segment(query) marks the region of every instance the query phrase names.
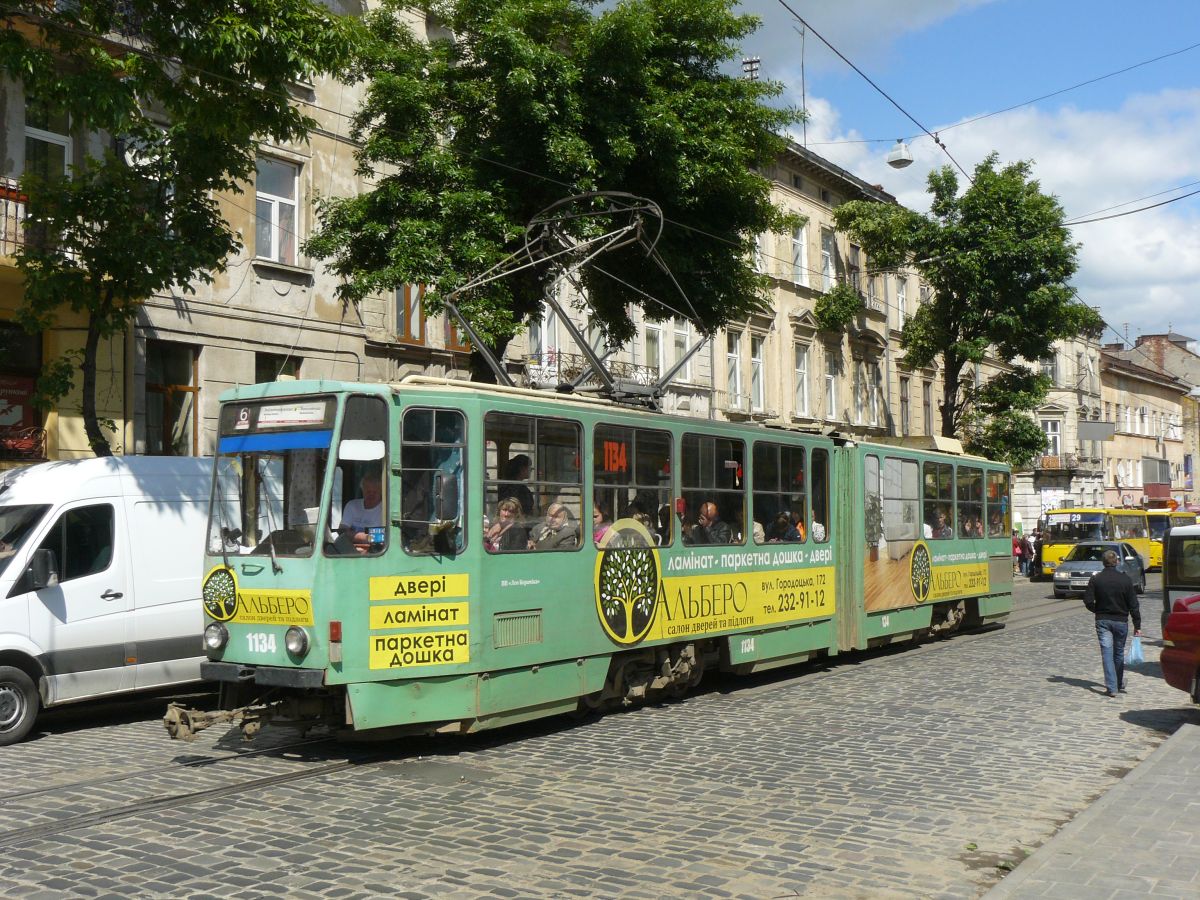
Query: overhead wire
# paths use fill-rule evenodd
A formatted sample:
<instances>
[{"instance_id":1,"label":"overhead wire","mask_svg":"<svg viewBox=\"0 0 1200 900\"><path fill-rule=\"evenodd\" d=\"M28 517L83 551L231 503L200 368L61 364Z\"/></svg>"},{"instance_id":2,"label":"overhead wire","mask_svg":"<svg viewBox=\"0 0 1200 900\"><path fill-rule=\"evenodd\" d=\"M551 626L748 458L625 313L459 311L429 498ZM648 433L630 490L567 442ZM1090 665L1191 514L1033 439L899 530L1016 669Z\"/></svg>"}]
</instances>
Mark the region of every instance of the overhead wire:
<instances>
[{"instance_id":1,"label":"overhead wire","mask_svg":"<svg viewBox=\"0 0 1200 900\"><path fill-rule=\"evenodd\" d=\"M1182 48L1162 54L1086 80L1070 86L997 110L981 114L950 125L942 126L935 130L938 134L1027 106L1079 89L1156 62L1200 48L1200 41ZM857 139L839 141L811 142L810 146L821 146L843 144L876 143L891 143L895 138ZM906 141L917 139L925 136L923 133L901 137Z\"/></svg>"},{"instance_id":2,"label":"overhead wire","mask_svg":"<svg viewBox=\"0 0 1200 900\"><path fill-rule=\"evenodd\" d=\"M881 95L924 133L929 136L959 170L969 181L973 181L972 177L954 157L935 132L930 131L850 60L827 39L817 31L784 0L776 1L808 30L812 32L818 39L856 72Z\"/></svg>"}]
</instances>

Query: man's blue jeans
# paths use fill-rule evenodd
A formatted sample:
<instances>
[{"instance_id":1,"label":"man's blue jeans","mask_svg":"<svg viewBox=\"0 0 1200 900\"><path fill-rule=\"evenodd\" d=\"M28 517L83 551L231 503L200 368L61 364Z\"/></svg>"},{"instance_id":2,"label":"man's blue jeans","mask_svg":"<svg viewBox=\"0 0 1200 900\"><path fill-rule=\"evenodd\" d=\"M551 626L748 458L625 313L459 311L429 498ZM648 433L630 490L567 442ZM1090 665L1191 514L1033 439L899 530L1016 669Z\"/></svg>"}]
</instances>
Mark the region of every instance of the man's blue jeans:
<instances>
[{"instance_id":1,"label":"man's blue jeans","mask_svg":"<svg viewBox=\"0 0 1200 900\"><path fill-rule=\"evenodd\" d=\"M1100 646L1106 687L1109 692L1116 693L1120 687L1124 687L1124 653L1129 627L1128 621L1120 621L1111 619L1095 618L1096 631Z\"/></svg>"}]
</instances>

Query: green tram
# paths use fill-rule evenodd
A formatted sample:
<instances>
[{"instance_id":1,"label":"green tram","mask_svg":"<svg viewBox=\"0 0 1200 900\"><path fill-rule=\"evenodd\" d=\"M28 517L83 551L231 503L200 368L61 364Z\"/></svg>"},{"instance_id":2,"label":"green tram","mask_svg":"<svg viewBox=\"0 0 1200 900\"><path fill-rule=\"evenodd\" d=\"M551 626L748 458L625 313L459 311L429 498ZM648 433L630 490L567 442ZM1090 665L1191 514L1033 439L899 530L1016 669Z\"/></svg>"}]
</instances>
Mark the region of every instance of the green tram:
<instances>
[{"instance_id":1,"label":"green tram","mask_svg":"<svg viewBox=\"0 0 1200 900\"><path fill-rule=\"evenodd\" d=\"M171 707L167 729L180 738L216 722L241 718L248 733L267 721L391 733L468 732L576 710L685 693L709 669L746 673L1005 619L1011 609L1010 471L983 459L771 428L677 417L589 398L417 376L391 386L315 381L255 385L223 394L204 580L206 679L221 682L220 710L212 714Z\"/></svg>"}]
</instances>

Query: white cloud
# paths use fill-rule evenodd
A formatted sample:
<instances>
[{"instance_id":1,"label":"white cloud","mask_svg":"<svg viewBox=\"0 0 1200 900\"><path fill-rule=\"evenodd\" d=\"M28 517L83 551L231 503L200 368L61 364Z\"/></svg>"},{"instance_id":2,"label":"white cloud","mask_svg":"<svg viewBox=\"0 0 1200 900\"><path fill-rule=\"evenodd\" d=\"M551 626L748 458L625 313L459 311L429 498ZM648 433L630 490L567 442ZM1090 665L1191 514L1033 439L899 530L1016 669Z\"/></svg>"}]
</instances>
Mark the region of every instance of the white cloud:
<instances>
[{"instance_id":1,"label":"white cloud","mask_svg":"<svg viewBox=\"0 0 1200 900\"><path fill-rule=\"evenodd\" d=\"M953 16L990 3L995 0L844 0L838 2L815 4L789 0L787 4L844 54L861 66L867 60L888 59L897 37L906 33L918 32ZM744 50L763 59L766 77L792 82L798 71L798 61L794 67L782 61L798 60L800 46L799 23L777 0L743 0L738 10L762 18L762 27L747 40ZM845 66L811 33L804 43L806 65L815 70Z\"/></svg>"},{"instance_id":2,"label":"white cloud","mask_svg":"<svg viewBox=\"0 0 1200 900\"><path fill-rule=\"evenodd\" d=\"M1104 212L1099 211L1200 179L1200 89L1133 96L1115 110L1095 111L1067 107L1045 110L1030 106L940 133L951 154L968 172L990 152L998 152L1002 163L1030 159L1043 190L1058 196L1069 218L1094 217L1149 205L1200 187L1154 197ZM1080 268L1073 282L1087 303L1099 307L1106 320L1119 331L1129 322L1129 337L1172 329L1200 340L1200 199L1200 195L1155 209L1072 229L1081 245ZM904 170L892 170L884 163L890 144L823 142L859 140L863 136L851 129L843 130L838 112L826 100L810 98L809 148L871 183L879 183L909 208L927 209L926 176L930 170L950 162L928 137L911 142L914 164ZM1117 339L1108 331L1105 340Z\"/></svg>"}]
</instances>

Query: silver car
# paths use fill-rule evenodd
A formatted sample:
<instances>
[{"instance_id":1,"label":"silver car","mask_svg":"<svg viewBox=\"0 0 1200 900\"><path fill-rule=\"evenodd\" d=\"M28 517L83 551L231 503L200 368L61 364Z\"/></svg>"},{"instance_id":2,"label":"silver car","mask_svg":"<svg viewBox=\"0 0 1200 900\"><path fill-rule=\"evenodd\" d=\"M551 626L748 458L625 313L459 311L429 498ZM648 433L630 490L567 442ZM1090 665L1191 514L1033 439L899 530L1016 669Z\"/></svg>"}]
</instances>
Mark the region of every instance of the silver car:
<instances>
[{"instance_id":1,"label":"silver car","mask_svg":"<svg viewBox=\"0 0 1200 900\"><path fill-rule=\"evenodd\" d=\"M1053 577L1055 598L1062 598L1073 595L1080 595L1085 592L1091 577L1103 569L1103 554L1110 549L1117 553L1120 560L1116 568L1129 576L1139 594L1144 593L1146 584L1145 561L1130 544L1116 541L1087 541L1076 544L1068 553L1056 569Z\"/></svg>"}]
</instances>

